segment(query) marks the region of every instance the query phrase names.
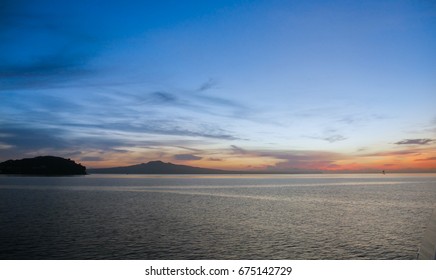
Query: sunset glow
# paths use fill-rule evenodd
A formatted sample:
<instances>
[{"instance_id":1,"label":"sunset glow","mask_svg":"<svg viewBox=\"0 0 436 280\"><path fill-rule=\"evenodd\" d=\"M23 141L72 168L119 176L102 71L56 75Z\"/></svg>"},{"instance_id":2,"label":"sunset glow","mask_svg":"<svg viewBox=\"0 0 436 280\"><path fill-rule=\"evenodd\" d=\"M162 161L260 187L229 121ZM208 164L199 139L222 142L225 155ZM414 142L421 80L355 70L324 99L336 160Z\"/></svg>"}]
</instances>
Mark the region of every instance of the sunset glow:
<instances>
[{"instance_id":1,"label":"sunset glow","mask_svg":"<svg viewBox=\"0 0 436 280\"><path fill-rule=\"evenodd\" d=\"M105 1L104 5L96 1L26 1L5 1L0 10L0 96L0 161L43 155L53 155L73 159L90 168L132 165L155 160L216 169L286 172L436 172L436 5L431 1L154 1L134 1L128 4L118 1Z\"/></svg>"}]
</instances>

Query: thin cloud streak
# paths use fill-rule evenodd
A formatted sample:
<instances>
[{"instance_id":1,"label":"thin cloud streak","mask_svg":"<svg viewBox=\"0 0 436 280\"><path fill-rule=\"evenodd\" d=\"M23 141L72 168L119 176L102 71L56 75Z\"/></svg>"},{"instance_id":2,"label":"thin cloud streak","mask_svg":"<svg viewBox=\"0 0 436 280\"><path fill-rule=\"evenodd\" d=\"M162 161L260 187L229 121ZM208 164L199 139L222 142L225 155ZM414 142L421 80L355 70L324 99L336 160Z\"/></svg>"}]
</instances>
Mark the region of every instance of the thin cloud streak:
<instances>
[{"instance_id":1,"label":"thin cloud streak","mask_svg":"<svg viewBox=\"0 0 436 280\"><path fill-rule=\"evenodd\" d=\"M395 143L395 144L400 145L426 145L431 143L435 141L434 139L407 139L400 141Z\"/></svg>"},{"instance_id":2,"label":"thin cloud streak","mask_svg":"<svg viewBox=\"0 0 436 280\"><path fill-rule=\"evenodd\" d=\"M273 159L276 163L273 165L266 166L267 170L272 171L301 170L300 171L328 169L336 166L334 165L335 161L348 158L348 157L339 153L322 151L288 150L254 150L244 149L233 144L230 148L230 154L238 155L242 157L265 158Z\"/></svg>"},{"instance_id":3,"label":"thin cloud streak","mask_svg":"<svg viewBox=\"0 0 436 280\"><path fill-rule=\"evenodd\" d=\"M431 158L417 159L414 161L436 161L436 157L429 157Z\"/></svg>"},{"instance_id":4,"label":"thin cloud streak","mask_svg":"<svg viewBox=\"0 0 436 280\"><path fill-rule=\"evenodd\" d=\"M400 156L413 155L417 155L421 153L421 150L417 149L413 149L409 150L393 151L380 152L365 154L359 156L364 157L374 157L393 156Z\"/></svg>"},{"instance_id":5,"label":"thin cloud streak","mask_svg":"<svg viewBox=\"0 0 436 280\"><path fill-rule=\"evenodd\" d=\"M69 18L57 13L39 10L32 1L5 1L0 10L1 25L0 30L0 36L3 42L0 46L0 61L2 61L0 68L0 91L6 91L26 89L45 89L55 87L65 83L75 81L80 78L94 75L95 71L90 68L88 64L103 45L103 40L96 39L100 36L88 32L89 28L80 28L76 25L73 26ZM12 51L15 55L20 55L20 60L13 60L14 56L7 55Z\"/></svg>"},{"instance_id":6,"label":"thin cloud streak","mask_svg":"<svg viewBox=\"0 0 436 280\"><path fill-rule=\"evenodd\" d=\"M333 135L323 136L306 136L304 137L314 139L326 141L330 143L333 143L343 141L347 139L347 138L339 134L331 134Z\"/></svg>"},{"instance_id":7,"label":"thin cloud streak","mask_svg":"<svg viewBox=\"0 0 436 280\"><path fill-rule=\"evenodd\" d=\"M209 80L203 83L198 89L199 93L200 92L206 91L212 89L216 87L218 83L213 79L209 79Z\"/></svg>"},{"instance_id":8,"label":"thin cloud streak","mask_svg":"<svg viewBox=\"0 0 436 280\"><path fill-rule=\"evenodd\" d=\"M200 160L203 158L192 154L176 154L178 155L174 155L174 159L176 160L185 161L193 161Z\"/></svg>"}]
</instances>

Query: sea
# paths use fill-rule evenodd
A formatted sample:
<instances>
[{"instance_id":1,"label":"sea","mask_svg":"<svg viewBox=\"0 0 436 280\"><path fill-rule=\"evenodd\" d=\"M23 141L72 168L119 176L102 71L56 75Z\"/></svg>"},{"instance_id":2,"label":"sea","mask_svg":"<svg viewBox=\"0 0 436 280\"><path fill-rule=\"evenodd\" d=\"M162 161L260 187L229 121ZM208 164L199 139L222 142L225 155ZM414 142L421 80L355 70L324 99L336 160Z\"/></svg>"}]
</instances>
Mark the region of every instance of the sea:
<instances>
[{"instance_id":1,"label":"sea","mask_svg":"<svg viewBox=\"0 0 436 280\"><path fill-rule=\"evenodd\" d=\"M0 259L6 260L61 259L170 260L237 259L348 260L415 259L427 225L436 205L436 174L358 174L272 175L95 175L59 177L0 176Z\"/></svg>"}]
</instances>

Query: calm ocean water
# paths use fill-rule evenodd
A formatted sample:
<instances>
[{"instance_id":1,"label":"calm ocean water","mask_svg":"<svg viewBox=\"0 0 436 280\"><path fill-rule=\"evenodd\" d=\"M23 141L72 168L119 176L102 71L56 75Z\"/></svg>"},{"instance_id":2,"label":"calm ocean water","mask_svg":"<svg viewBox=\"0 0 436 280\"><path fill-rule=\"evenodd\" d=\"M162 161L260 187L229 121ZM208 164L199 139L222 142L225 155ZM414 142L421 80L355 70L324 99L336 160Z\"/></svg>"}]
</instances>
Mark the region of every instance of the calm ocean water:
<instances>
[{"instance_id":1,"label":"calm ocean water","mask_svg":"<svg viewBox=\"0 0 436 280\"><path fill-rule=\"evenodd\" d=\"M131 175L93 175L74 177L18 177L0 176L0 259L414 259L429 219L436 204L436 175L423 174L371 175L360 175L174 175L169 176Z\"/></svg>"}]
</instances>

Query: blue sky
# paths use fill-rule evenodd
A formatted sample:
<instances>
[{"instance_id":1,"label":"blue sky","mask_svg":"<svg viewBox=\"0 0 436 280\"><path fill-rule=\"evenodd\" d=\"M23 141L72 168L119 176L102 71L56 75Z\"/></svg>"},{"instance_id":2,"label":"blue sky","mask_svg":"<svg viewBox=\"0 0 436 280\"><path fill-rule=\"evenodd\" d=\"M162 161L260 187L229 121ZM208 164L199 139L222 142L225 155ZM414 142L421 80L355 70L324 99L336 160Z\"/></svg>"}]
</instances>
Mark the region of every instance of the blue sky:
<instances>
[{"instance_id":1,"label":"blue sky","mask_svg":"<svg viewBox=\"0 0 436 280\"><path fill-rule=\"evenodd\" d=\"M6 1L0 5L0 160L49 154L72 158L90 167L125 165L159 159L178 163L228 169L321 170L436 170L436 4L432 1L47 1Z\"/></svg>"}]
</instances>

